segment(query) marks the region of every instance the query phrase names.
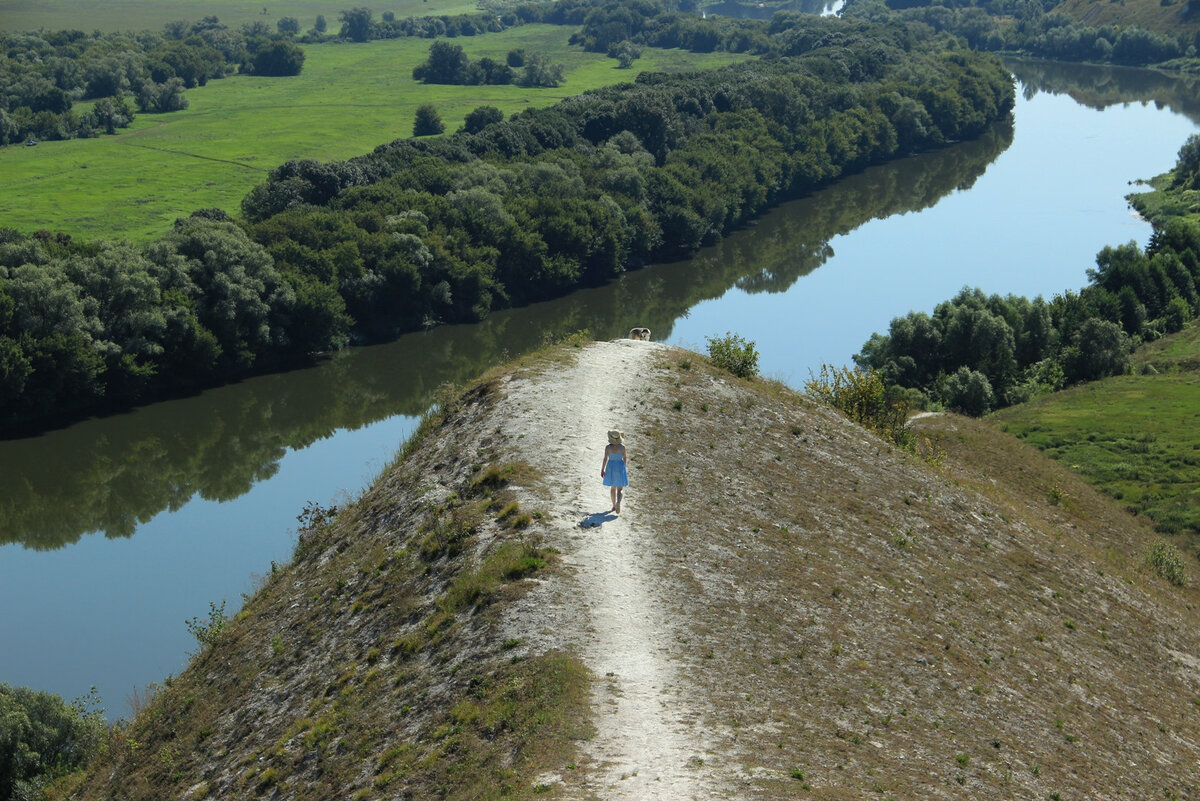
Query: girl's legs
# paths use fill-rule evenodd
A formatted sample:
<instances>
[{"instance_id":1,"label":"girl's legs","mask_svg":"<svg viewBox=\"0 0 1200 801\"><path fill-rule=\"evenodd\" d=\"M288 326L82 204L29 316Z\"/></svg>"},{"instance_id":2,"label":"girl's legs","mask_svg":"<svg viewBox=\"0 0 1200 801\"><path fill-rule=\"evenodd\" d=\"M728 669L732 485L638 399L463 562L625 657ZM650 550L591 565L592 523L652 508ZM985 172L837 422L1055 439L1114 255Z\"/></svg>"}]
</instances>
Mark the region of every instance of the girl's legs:
<instances>
[{"instance_id":1,"label":"girl's legs","mask_svg":"<svg viewBox=\"0 0 1200 801\"><path fill-rule=\"evenodd\" d=\"M610 487L610 491L612 506L612 511L616 511L618 502L617 498L618 496L618 488L614 486Z\"/></svg>"}]
</instances>

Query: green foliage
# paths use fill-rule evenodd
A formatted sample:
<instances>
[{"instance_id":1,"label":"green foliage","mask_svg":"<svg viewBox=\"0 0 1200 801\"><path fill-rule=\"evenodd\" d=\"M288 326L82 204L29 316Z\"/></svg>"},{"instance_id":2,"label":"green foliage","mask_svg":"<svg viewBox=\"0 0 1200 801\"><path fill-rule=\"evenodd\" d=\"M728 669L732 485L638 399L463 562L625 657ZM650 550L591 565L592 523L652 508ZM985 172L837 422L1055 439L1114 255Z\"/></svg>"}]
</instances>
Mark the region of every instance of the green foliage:
<instances>
[{"instance_id":1,"label":"green foliage","mask_svg":"<svg viewBox=\"0 0 1200 801\"><path fill-rule=\"evenodd\" d=\"M225 601L221 600L220 605L210 601L207 619L194 617L186 622L189 633L193 635L203 650L211 647L221 640L226 630L229 620L225 613Z\"/></svg>"},{"instance_id":2,"label":"green foliage","mask_svg":"<svg viewBox=\"0 0 1200 801\"><path fill-rule=\"evenodd\" d=\"M1018 11L1013 5L991 0L980 0L955 7L924 5L900 9L892 17L907 22L919 21L962 37L972 48L991 51L1016 52L1035 57L1071 61L1104 62L1134 66L1160 64L1187 54L1194 45L1195 29L1182 29L1178 13L1145 13L1141 2L1094 4L1076 4L1076 9L1087 9L1085 19L1075 19L1057 9L1048 13L1039 8L1035 14L1029 6ZM872 18L874 5L866 3L856 3L849 6L843 16ZM1011 24L1015 15L1019 24ZM1166 0L1156 5L1169 5Z\"/></svg>"},{"instance_id":3,"label":"green foliage","mask_svg":"<svg viewBox=\"0 0 1200 801\"><path fill-rule=\"evenodd\" d=\"M751 219L777 200L904 151L889 115L897 95L924 108L923 137L905 139L905 147L925 147L977 133L1012 105L1012 90L998 64L959 53L944 55L941 44L917 29L908 38L892 30L795 19L773 23L782 50L804 56L715 71L676 74L594 93L446 137L399 140L351 161L324 163L304 159L285 162L245 198L241 208L251 227L248 232L217 211L197 213L146 249L147 269L159 287L146 296L156 326L147 338L112 337L87 315L94 306L71 285L60 308L81 310L72 335L4 346L5 394L22 396L16 409L0 411L12 423L39 413L73 414L103 402L123 402L182 385L200 386L293 362L349 342L379 341L424 326L481 319L495 308L553 297L656 259L681 257ZM856 67L832 79L827 53L796 40L810 33L845 32L837 50ZM543 51L524 57L525 83L548 86L562 76ZM46 387L64 401L36 404L24 400L29 382L52 382L44 365L62 363L64 387ZM377 24L356 8L343 13L344 37L374 38ZM413 131L423 135L443 130L435 108L422 104ZM883 64L909 60L913 67L901 85ZM21 262L19 283L46 266ZM797 105L813 115L811 126L794 117ZM740 370L757 367L752 347ZM763 104L760 98L781 93L780 102ZM23 303L36 293L17 288Z\"/></svg>"},{"instance_id":4,"label":"green foliage","mask_svg":"<svg viewBox=\"0 0 1200 801\"><path fill-rule=\"evenodd\" d=\"M889 386L878 372L855 367L836 368L831 365L822 365L820 376L811 376L805 384L805 392L816 399L833 407L855 422L900 447L911 448L915 440L906 425L909 411L908 403L902 395Z\"/></svg>"},{"instance_id":5,"label":"green foliage","mask_svg":"<svg viewBox=\"0 0 1200 801\"><path fill-rule=\"evenodd\" d=\"M1096 259L1097 268L1088 271L1090 284L1079 292L1065 292L1048 302L1015 297L985 296L981 291L964 289L956 297L937 306L932 316L917 312L893 319L887 335L874 334L854 358L857 364L880 371L888 382L918 391L935 402L979 416L994 408L1024 402L1067 385L1097 380L1129 372L1134 346L1182 329L1200 310L1200 258L1200 225L1175 219L1156 226L1155 234L1144 252L1135 243L1102 249Z\"/></svg>"},{"instance_id":6,"label":"green foliage","mask_svg":"<svg viewBox=\"0 0 1200 801\"><path fill-rule=\"evenodd\" d=\"M708 355L711 362L716 366L742 378L751 379L758 375L758 354L754 342L728 331L723 337L706 337Z\"/></svg>"},{"instance_id":7,"label":"green foliage","mask_svg":"<svg viewBox=\"0 0 1200 801\"><path fill-rule=\"evenodd\" d=\"M1188 584L1188 577L1183 555L1178 548L1165 540L1160 540L1147 549L1143 562L1157 575L1165 579L1174 586L1183 587Z\"/></svg>"},{"instance_id":8,"label":"green foliage","mask_svg":"<svg viewBox=\"0 0 1200 801\"><path fill-rule=\"evenodd\" d=\"M60 696L0 683L0 799L15 801L36 801L42 798L42 789L57 779L83 767L100 748L105 739L106 729L101 711L88 709L84 700L67 705Z\"/></svg>"},{"instance_id":9,"label":"green foliage","mask_svg":"<svg viewBox=\"0 0 1200 801\"><path fill-rule=\"evenodd\" d=\"M413 129L413 137L434 135L442 133L446 128L433 104L426 103L419 106L416 111Z\"/></svg>"},{"instance_id":10,"label":"green foliage","mask_svg":"<svg viewBox=\"0 0 1200 801\"><path fill-rule=\"evenodd\" d=\"M253 56L253 73L262 76L295 76L301 73L305 57L304 51L293 43L283 40L274 42L261 48Z\"/></svg>"}]
</instances>

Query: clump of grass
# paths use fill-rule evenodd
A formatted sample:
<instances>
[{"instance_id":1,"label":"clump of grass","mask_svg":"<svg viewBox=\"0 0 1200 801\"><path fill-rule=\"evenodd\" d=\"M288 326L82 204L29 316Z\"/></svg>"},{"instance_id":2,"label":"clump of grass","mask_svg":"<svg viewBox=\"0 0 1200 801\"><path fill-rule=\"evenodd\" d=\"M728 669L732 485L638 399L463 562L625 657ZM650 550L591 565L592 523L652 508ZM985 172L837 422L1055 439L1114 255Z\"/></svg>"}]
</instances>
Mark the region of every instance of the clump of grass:
<instances>
[{"instance_id":1,"label":"clump of grass","mask_svg":"<svg viewBox=\"0 0 1200 801\"><path fill-rule=\"evenodd\" d=\"M1165 540L1161 539L1147 549L1144 559L1145 564L1157 575L1165 579L1174 586L1183 587L1188 584L1188 577L1183 557L1179 549Z\"/></svg>"}]
</instances>

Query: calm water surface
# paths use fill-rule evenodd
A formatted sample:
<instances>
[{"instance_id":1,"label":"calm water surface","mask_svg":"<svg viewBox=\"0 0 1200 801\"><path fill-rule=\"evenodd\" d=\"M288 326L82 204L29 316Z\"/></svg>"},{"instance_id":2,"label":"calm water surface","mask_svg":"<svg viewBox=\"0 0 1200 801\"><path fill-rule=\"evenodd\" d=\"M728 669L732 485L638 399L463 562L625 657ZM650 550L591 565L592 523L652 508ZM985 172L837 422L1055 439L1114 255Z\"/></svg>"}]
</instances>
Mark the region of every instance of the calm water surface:
<instances>
[{"instance_id":1,"label":"calm water surface","mask_svg":"<svg viewBox=\"0 0 1200 801\"><path fill-rule=\"evenodd\" d=\"M686 262L652 267L562 300L495 315L480 325L447 327L343 355L312 369L261 378L25 440L0 443L0 670L0 681L78 697L96 685L112 718L127 714L129 695L181 669L195 644L184 623L223 601L232 613L273 561L287 561L294 543L296 517L306 502L335 503L360 491L386 466L442 383L466 381L485 368L564 333L587 327L597 339L613 338L636 324L653 328L656 338L703 350L705 337L733 330L757 342L763 372L798 386L823 363L845 365L868 337L911 309L928 311L966 285L997 293L1047 296L1083 286L1100 247L1149 239L1150 227L1132 216L1124 199L1134 181L1166 172L1200 117L1197 84L1148 72L1012 63L1021 91L1013 122L974 142L867 171L821 193L784 205L748 229Z\"/></svg>"}]
</instances>

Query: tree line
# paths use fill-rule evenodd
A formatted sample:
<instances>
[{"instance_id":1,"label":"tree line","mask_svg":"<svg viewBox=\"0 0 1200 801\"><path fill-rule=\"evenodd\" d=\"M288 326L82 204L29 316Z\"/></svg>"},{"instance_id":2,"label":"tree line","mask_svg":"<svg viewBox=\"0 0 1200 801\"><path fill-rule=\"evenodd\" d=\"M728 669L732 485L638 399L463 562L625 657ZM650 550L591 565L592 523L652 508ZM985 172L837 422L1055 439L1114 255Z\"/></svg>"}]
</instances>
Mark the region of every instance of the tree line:
<instances>
[{"instance_id":1,"label":"tree line","mask_svg":"<svg viewBox=\"0 0 1200 801\"><path fill-rule=\"evenodd\" d=\"M276 76L300 74L304 52L283 33L272 34L261 21L233 31L210 15L197 23L171 23L161 32L89 34L76 30L28 33L0 33L0 146L31 140L56 140L110 134L131 124L136 112L161 113L187 108L185 90L237 72ZM80 101L95 101L89 110L78 114L73 106Z\"/></svg>"},{"instance_id":2,"label":"tree line","mask_svg":"<svg viewBox=\"0 0 1200 801\"><path fill-rule=\"evenodd\" d=\"M431 45L427 60L416 66L412 72L414 80L429 84L468 85L496 85L515 84L526 87L556 87L563 81L565 70L562 65L551 63L548 57L541 53L527 53L521 48L510 50L504 63L485 56L472 63L461 46L447 41L436 41Z\"/></svg>"},{"instance_id":3,"label":"tree line","mask_svg":"<svg viewBox=\"0 0 1200 801\"><path fill-rule=\"evenodd\" d=\"M1096 267L1088 271L1089 284L1077 292L1066 292L1049 300L984 294L977 289L966 289L936 307L932 314L912 312L891 321L887 335L875 333L855 357L856 364L877 371L919 406L939 405L976 416L1075 384L1128 372L1131 352L1138 344L1178 331L1200 313L1200 224L1177 217L1158 225L1144 250L1134 242L1102 249L1096 258ZM1174 186L1185 188L1200 182L1200 136L1192 135L1182 149L1173 179Z\"/></svg>"},{"instance_id":4,"label":"tree line","mask_svg":"<svg viewBox=\"0 0 1200 801\"><path fill-rule=\"evenodd\" d=\"M880 161L979 135L1013 107L1013 85L998 61L961 50L944 50L941 41L904 27L812 18L795 22L822 43L797 57L763 60L706 72L644 75L635 83L593 92L505 119L483 112L477 130L435 138L398 140L347 162L288 161L244 199L240 223L215 210L198 212L143 249L126 243L80 242L46 232L29 236L0 230L0 419L7 431L210 385L296 362L348 343L373 342L437 323L477 321L496 308L552 297L655 260L680 259L761 213L772 203Z\"/></svg>"},{"instance_id":5,"label":"tree line","mask_svg":"<svg viewBox=\"0 0 1200 801\"><path fill-rule=\"evenodd\" d=\"M1130 66L1166 65L1178 59L1194 59L1200 47L1200 31L1181 31L1174 34L1160 33L1129 25L1092 26L1076 21L1071 15L1056 10L1057 0L978 0L937 4L907 0L850 0L842 14L867 19L881 20L894 14L905 20L923 23L938 31L961 37L972 48L994 52L1003 51L1056 60L1108 63Z\"/></svg>"}]
</instances>

